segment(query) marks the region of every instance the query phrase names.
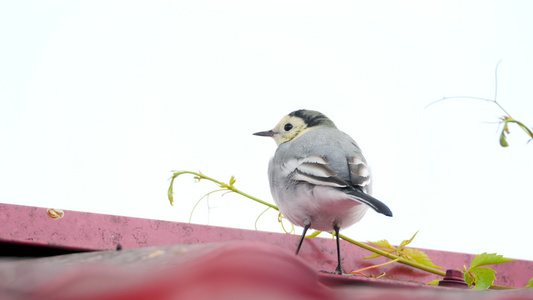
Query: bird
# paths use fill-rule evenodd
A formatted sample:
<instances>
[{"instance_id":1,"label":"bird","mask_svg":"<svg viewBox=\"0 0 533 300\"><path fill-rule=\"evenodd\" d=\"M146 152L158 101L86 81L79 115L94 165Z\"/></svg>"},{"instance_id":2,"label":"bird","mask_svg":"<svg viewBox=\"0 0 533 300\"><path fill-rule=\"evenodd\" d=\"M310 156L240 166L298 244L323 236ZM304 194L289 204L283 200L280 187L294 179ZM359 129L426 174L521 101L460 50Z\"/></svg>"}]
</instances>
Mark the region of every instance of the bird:
<instances>
[{"instance_id":1,"label":"bird","mask_svg":"<svg viewBox=\"0 0 533 300\"><path fill-rule=\"evenodd\" d=\"M298 255L307 231L311 229L322 231L335 232L338 264L333 274L345 274L342 266L339 239L339 231L360 221L369 207L381 214L392 217L392 212L389 207L371 195L372 178L366 161L359 146L349 135L339 130L329 118L320 112L312 110L301 109L292 112L282 118L280 122L271 130L257 132L252 135L273 138L278 146L268 165L268 177L272 196L282 215L295 225L304 228L295 254Z\"/></svg>"}]
</instances>

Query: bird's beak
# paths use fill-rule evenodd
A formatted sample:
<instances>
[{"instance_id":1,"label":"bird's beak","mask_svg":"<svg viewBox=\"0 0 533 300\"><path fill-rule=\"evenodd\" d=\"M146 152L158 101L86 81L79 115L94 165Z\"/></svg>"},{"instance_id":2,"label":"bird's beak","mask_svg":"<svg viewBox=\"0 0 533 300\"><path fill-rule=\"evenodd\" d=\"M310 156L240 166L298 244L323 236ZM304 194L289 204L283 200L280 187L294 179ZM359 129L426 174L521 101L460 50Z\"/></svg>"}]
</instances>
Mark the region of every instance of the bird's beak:
<instances>
[{"instance_id":1,"label":"bird's beak","mask_svg":"<svg viewBox=\"0 0 533 300\"><path fill-rule=\"evenodd\" d=\"M265 131L253 133L253 135L261 136L272 137L274 136L274 131L272 130L268 130L270 131Z\"/></svg>"}]
</instances>

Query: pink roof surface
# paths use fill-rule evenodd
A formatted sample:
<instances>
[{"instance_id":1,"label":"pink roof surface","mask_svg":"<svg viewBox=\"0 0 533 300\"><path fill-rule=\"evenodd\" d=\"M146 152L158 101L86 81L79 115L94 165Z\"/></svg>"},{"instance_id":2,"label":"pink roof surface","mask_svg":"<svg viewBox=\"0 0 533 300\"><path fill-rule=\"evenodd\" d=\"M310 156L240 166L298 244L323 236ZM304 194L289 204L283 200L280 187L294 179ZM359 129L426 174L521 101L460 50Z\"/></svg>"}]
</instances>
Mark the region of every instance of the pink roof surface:
<instances>
[{"instance_id":1,"label":"pink roof surface","mask_svg":"<svg viewBox=\"0 0 533 300\"><path fill-rule=\"evenodd\" d=\"M454 299L458 297L472 299L533 299L533 290L524 290L475 292L470 290L426 286L422 284L440 277L399 264L394 264L374 270L374 274L386 273L385 278L375 279L358 276L341 276L318 272L322 270L332 271L336 266L334 240L327 238L307 239L298 257L293 254L299 237L292 235L106 215L65 210L63 218L52 218L45 208L0 204L0 244L5 245L34 245L92 251L88 252L32 259L0 259L0 299L387 299ZM523 288L533 275L533 262L519 260L494 266L497 273L497 284ZM369 252L343 241L342 246L344 266L347 271L387 261L385 259L361 260ZM425 250L435 263L446 269L454 269L470 263L472 255L431 250ZM118 243L124 250L115 251Z\"/></svg>"}]
</instances>

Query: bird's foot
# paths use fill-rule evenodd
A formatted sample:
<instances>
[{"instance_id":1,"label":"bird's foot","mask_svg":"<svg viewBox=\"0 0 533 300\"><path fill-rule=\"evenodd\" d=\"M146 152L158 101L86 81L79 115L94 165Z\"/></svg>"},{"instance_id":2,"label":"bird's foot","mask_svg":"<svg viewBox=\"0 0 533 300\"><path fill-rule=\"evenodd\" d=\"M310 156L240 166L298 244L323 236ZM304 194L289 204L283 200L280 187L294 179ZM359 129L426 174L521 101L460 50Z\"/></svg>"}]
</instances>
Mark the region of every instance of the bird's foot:
<instances>
[{"instance_id":1,"label":"bird's foot","mask_svg":"<svg viewBox=\"0 0 533 300\"><path fill-rule=\"evenodd\" d=\"M335 274L340 275L345 274L345 273L341 265L339 264L336 268L334 272L332 273Z\"/></svg>"},{"instance_id":2,"label":"bird's foot","mask_svg":"<svg viewBox=\"0 0 533 300\"><path fill-rule=\"evenodd\" d=\"M326 273L334 275L347 275L349 274L345 273L341 266L337 266L337 268L332 272L330 271L326 271L322 270L319 272Z\"/></svg>"}]
</instances>

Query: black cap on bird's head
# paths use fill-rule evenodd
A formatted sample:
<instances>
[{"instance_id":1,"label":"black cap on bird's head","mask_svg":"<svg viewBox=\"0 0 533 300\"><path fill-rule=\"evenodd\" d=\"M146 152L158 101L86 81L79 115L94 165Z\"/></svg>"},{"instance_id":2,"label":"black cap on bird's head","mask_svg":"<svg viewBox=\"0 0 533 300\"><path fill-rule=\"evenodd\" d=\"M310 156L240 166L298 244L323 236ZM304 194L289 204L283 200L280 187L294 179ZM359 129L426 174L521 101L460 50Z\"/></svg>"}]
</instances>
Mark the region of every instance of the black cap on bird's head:
<instances>
[{"instance_id":1,"label":"black cap on bird's head","mask_svg":"<svg viewBox=\"0 0 533 300\"><path fill-rule=\"evenodd\" d=\"M301 109L292 112L287 116L300 118L306 123L307 127L307 128L322 125L324 125L332 127L336 127L335 125L328 117L321 113L317 111Z\"/></svg>"},{"instance_id":2,"label":"black cap on bird's head","mask_svg":"<svg viewBox=\"0 0 533 300\"><path fill-rule=\"evenodd\" d=\"M300 109L292 112L286 116L277 124L275 128L271 130L254 133L254 135L272 137L278 145L293 140L309 129L315 127L322 126L336 128L335 124L327 117L323 114L317 111Z\"/></svg>"}]
</instances>

